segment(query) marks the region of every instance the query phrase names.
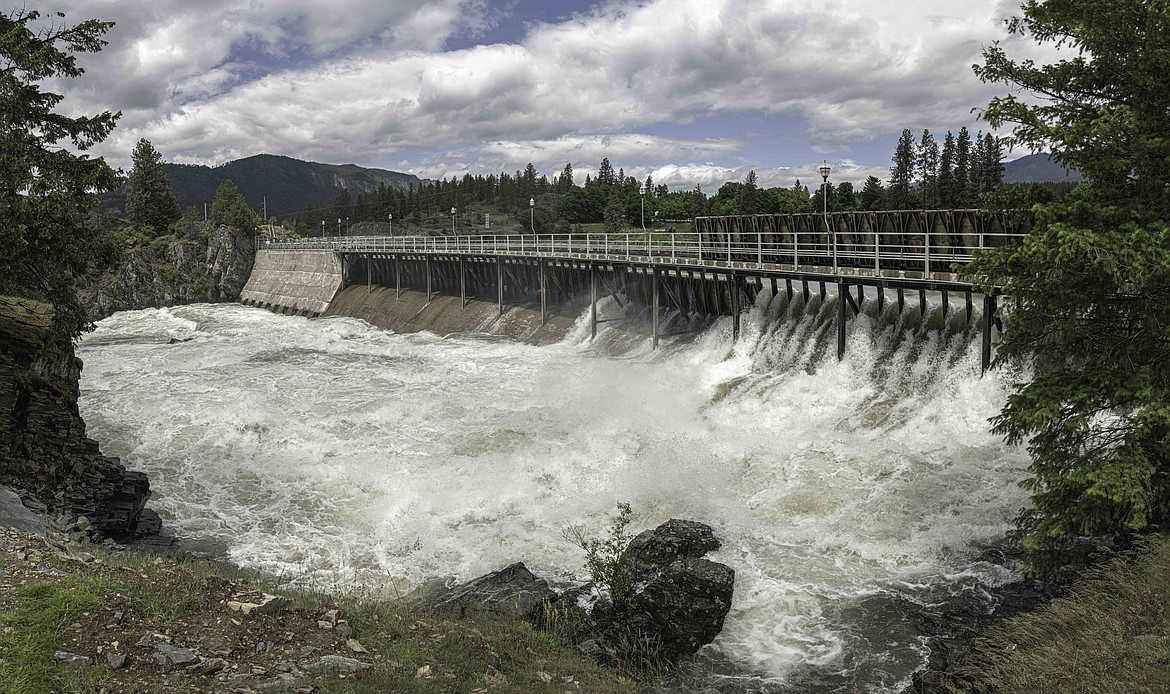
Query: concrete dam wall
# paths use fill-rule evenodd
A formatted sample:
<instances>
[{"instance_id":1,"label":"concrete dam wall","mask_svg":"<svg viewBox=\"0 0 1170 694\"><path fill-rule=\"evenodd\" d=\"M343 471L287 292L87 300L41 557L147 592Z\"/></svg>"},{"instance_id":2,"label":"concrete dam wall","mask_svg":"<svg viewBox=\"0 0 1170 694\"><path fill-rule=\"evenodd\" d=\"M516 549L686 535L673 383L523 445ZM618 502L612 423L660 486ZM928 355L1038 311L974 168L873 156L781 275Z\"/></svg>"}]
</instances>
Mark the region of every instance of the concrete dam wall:
<instances>
[{"instance_id":1,"label":"concrete dam wall","mask_svg":"<svg viewBox=\"0 0 1170 694\"><path fill-rule=\"evenodd\" d=\"M532 344L556 343L566 335L583 308L582 304L565 301L551 308L543 325L538 302L513 300L500 311L497 303L471 297L465 303L456 295L434 293L428 300L427 292L404 287L397 289L376 283L368 285L364 266L354 269L332 250L285 250L259 249L253 271L239 299L242 303L282 313L317 317L340 316L358 318L378 327L400 333L428 331L441 336L468 332L496 334Z\"/></svg>"},{"instance_id":2,"label":"concrete dam wall","mask_svg":"<svg viewBox=\"0 0 1170 694\"><path fill-rule=\"evenodd\" d=\"M343 266L340 257L330 250L283 250L261 249L257 251L251 275L240 295L240 301L248 305L258 306L282 313L316 316L324 314L344 283Z\"/></svg>"}]
</instances>

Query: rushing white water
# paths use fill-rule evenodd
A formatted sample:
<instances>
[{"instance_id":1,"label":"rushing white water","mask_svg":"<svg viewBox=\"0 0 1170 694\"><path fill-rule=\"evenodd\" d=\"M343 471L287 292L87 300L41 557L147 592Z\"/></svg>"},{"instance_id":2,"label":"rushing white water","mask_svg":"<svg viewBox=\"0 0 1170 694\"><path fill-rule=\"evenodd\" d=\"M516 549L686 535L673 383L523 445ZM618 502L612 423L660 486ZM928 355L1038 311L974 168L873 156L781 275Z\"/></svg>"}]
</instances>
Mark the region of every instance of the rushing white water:
<instances>
[{"instance_id":1,"label":"rushing white water","mask_svg":"<svg viewBox=\"0 0 1170 694\"><path fill-rule=\"evenodd\" d=\"M902 320L889 305L883 322L868 314L850 320L847 359L837 363L832 322L835 297L807 308L764 293L733 344L726 318L694 339L653 352L641 341L616 356L606 335L591 345L585 324L559 346L531 347L486 336L395 335L349 319L308 320L230 304L120 313L102 322L78 349L84 360L82 414L104 451L149 474L155 494L151 504L179 536L213 541L233 561L317 586L399 595L434 577L470 578L519 559L550 579L581 571L582 553L561 535L574 522L601 532L621 500L634 506L637 530L680 516L715 526L724 546L712 557L736 569L735 601L722 634L706 651L710 670L753 687L897 691L924 661L923 640L898 610L898 600L924 604L1013 579L1005 570L975 560L980 548L999 539L1026 498L1017 485L1027 458L986 431L1006 392L995 373L979 378L979 344L956 309L945 323L936 306L923 326L911 306Z\"/></svg>"}]
</instances>

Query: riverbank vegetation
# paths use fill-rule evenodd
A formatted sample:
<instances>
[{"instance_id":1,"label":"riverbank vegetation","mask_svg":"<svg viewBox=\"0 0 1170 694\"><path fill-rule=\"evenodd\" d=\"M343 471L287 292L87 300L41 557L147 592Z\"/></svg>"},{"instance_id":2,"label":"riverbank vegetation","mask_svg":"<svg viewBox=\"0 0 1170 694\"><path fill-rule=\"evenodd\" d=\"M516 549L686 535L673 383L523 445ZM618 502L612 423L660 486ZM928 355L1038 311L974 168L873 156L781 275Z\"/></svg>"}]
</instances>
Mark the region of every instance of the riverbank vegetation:
<instances>
[{"instance_id":1,"label":"riverbank vegetation","mask_svg":"<svg viewBox=\"0 0 1170 694\"><path fill-rule=\"evenodd\" d=\"M78 692L306 691L373 692L410 691L634 692L634 683L522 621L473 612L457 619L413 611L397 603L368 599L359 592L335 598L293 589L224 564L188 557L161 556L0 531L0 627L0 681L8 694L40 694L47 691ZM245 603L269 592L290 600L286 606L263 614L234 611L230 602Z\"/></svg>"}]
</instances>

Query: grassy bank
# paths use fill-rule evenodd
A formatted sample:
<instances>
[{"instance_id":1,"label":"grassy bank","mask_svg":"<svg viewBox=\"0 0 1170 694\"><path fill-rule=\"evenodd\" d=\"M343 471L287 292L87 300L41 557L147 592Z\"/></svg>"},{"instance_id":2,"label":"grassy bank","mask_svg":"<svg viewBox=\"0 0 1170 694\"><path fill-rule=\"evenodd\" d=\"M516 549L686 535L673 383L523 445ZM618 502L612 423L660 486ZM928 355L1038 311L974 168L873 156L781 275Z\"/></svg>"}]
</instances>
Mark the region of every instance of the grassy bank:
<instances>
[{"instance_id":1,"label":"grassy bank","mask_svg":"<svg viewBox=\"0 0 1170 694\"><path fill-rule=\"evenodd\" d=\"M973 655L965 670L975 680L999 692L1081 692L1098 694L1170 691L1170 535L1150 537L1135 551L1104 568L1099 577L1075 584L1067 595L1034 612L1022 614L998 624L975 643Z\"/></svg>"},{"instance_id":2,"label":"grassy bank","mask_svg":"<svg viewBox=\"0 0 1170 694\"><path fill-rule=\"evenodd\" d=\"M485 615L452 620L354 597L329 598L288 590L223 564L52 542L21 533L0 530L0 679L6 693L79 692L243 692L255 691L322 692L618 692L634 690L634 684L521 622ZM242 614L228 603L253 601L264 592L290 598L290 604L270 614ZM69 659L68 653L88 660Z\"/></svg>"}]
</instances>

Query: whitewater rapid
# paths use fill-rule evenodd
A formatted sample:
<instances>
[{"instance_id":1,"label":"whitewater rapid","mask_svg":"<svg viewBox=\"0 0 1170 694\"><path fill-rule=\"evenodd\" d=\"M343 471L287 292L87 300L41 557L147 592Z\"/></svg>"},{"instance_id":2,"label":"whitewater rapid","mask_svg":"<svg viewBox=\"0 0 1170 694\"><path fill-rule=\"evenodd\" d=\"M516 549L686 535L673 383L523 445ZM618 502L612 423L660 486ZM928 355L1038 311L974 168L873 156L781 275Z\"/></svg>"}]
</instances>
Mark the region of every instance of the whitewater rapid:
<instances>
[{"instance_id":1,"label":"whitewater rapid","mask_svg":"<svg viewBox=\"0 0 1170 694\"><path fill-rule=\"evenodd\" d=\"M636 530L679 516L712 524L724 545L713 557L736 570L735 596L723 633L704 653L714 674L776 689L898 691L925 661L924 638L898 609L900 601L928 604L1019 578L1003 568L976 560L981 549L1001 539L1027 497L1016 483L1025 475L1026 454L987 432L987 420L1001 408L1008 387L995 372L980 378L978 341L956 305L945 320L936 304L921 321L913 307L899 320L889 305L883 320L872 314L851 318L846 360L835 359L834 296L808 307L765 294L744 318L741 339L732 342L729 319L717 322L696 337L652 352L647 341L610 332L591 343L584 322L561 344L537 348L482 335L391 334L350 319L308 320L235 305L201 305L115 314L83 340L82 415L105 452L150 475L154 507L174 533L214 548L231 560L308 586L399 596L436 577L465 580L518 560L554 582L582 575L583 553L561 534L566 525L582 524L600 534L621 501L633 505Z\"/></svg>"}]
</instances>

